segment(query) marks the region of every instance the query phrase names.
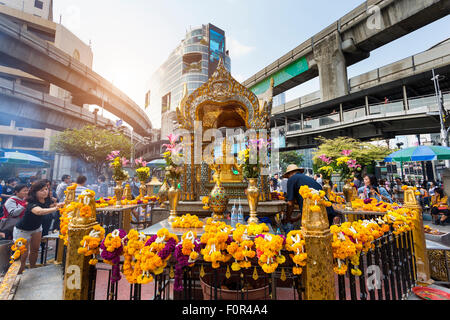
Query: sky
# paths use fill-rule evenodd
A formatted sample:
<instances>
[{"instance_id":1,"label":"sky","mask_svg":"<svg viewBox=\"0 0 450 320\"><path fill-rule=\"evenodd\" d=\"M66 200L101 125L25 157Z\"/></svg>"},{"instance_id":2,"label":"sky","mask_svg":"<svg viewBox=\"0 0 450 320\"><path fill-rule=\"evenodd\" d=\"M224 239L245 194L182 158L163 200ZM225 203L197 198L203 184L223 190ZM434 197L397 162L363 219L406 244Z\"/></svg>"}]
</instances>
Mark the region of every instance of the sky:
<instances>
[{"instance_id":1,"label":"sky","mask_svg":"<svg viewBox=\"0 0 450 320\"><path fill-rule=\"evenodd\" d=\"M143 108L145 96L151 76L178 45L190 28L211 23L224 30L231 59L231 74L237 80L242 82L340 18L363 2L362 0L317 0L313 1L299 0L163 0L54 0L54 22L60 22L86 43L91 43L94 55L93 70L111 82ZM369 58L348 68L348 78L355 76L421 52L450 37L450 15L374 51ZM286 100L289 101L309 93L319 90L319 82L318 77L286 92ZM160 113L151 110L147 113L155 128L160 128Z\"/></svg>"}]
</instances>

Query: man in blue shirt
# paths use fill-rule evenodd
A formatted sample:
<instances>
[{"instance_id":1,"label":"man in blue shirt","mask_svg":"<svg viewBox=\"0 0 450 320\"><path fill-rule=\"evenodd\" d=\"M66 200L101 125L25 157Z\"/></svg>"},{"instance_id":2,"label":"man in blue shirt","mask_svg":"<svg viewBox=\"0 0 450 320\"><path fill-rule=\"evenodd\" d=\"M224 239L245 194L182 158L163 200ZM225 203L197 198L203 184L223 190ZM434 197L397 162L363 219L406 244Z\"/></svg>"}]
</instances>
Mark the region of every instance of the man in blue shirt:
<instances>
[{"instance_id":1,"label":"man in blue shirt","mask_svg":"<svg viewBox=\"0 0 450 320\"><path fill-rule=\"evenodd\" d=\"M287 202L288 200L286 216L283 220L283 229L287 232L291 231L294 228L293 224L301 219L301 214L303 207L303 199L299 193L300 187L306 185L311 188L317 190L322 190L322 186L318 183L312 178L300 173L301 168L298 167L294 164L292 164L287 167L286 173L282 176L288 178L287 187ZM332 208L333 207L328 207L327 212L330 225L332 224L333 220L336 216L336 214ZM300 214L296 217L292 217L292 214L294 207L295 200L299 206Z\"/></svg>"}]
</instances>

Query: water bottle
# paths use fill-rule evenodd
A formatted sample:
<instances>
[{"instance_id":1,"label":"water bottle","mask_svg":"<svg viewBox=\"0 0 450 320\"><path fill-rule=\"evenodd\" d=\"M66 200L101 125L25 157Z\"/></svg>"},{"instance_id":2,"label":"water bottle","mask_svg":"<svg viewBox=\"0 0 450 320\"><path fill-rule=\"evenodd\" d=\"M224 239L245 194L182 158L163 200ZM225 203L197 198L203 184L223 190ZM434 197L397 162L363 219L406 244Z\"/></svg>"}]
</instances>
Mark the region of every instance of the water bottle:
<instances>
[{"instance_id":1,"label":"water bottle","mask_svg":"<svg viewBox=\"0 0 450 320\"><path fill-rule=\"evenodd\" d=\"M232 224L237 222L238 219L236 207L234 202L232 209L231 210L231 222Z\"/></svg>"},{"instance_id":2,"label":"water bottle","mask_svg":"<svg viewBox=\"0 0 450 320\"><path fill-rule=\"evenodd\" d=\"M244 224L244 215L242 207L240 202L240 198L239 200L238 215L238 223Z\"/></svg>"}]
</instances>

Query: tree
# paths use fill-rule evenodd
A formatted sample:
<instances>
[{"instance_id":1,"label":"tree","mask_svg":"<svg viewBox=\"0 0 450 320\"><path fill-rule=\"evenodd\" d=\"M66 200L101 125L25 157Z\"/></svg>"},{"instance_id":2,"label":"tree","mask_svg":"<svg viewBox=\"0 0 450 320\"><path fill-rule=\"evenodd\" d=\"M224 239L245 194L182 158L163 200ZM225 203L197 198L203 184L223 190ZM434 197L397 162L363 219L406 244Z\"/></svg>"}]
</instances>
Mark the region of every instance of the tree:
<instances>
[{"instance_id":1,"label":"tree","mask_svg":"<svg viewBox=\"0 0 450 320\"><path fill-rule=\"evenodd\" d=\"M131 151L131 141L121 133L117 132L113 132L90 125L89 125L79 129L68 129L56 136L51 144L51 149L80 159L86 163L92 166L97 176L101 175L103 168L107 162L106 158L111 151L117 150L121 151L121 155L129 158Z\"/></svg>"},{"instance_id":2,"label":"tree","mask_svg":"<svg viewBox=\"0 0 450 320\"><path fill-rule=\"evenodd\" d=\"M286 152L281 152L279 157L280 165L281 172L285 172L289 164L295 164L299 166L303 161L303 156L296 151L284 151Z\"/></svg>"},{"instance_id":3,"label":"tree","mask_svg":"<svg viewBox=\"0 0 450 320\"><path fill-rule=\"evenodd\" d=\"M347 137L338 137L334 139L328 139L321 137L316 138L320 143L318 150L314 154L313 162L318 167L325 165L319 157L324 155L331 160L335 160L340 157L342 157L342 151L347 150L351 150L351 158L355 159L357 163L365 167L373 164L374 161L382 161L387 156L394 151L387 146L377 145L373 142L377 142L377 139L370 142L362 142L353 138Z\"/></svg>"}]
</instances>

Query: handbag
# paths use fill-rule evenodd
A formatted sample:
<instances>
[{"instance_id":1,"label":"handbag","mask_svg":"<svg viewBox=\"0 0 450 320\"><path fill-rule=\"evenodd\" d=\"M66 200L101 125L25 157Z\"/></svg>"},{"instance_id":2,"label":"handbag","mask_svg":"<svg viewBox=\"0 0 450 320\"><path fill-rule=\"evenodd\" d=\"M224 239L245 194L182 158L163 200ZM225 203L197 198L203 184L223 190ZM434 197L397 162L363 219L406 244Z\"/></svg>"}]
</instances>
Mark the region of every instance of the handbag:
<instances>
[{"instance_id":1,"label":"handbag","mask_svg":"<svg viewBox=\"0 0 450 320\"><path fill-rule=\"evenodd\" d=\"M25 209L19 216L15 217L11 217L6 209L5 205L3 208L4 216L1 218L0 223L0 232L9 232L12 234L13 230L15 226L20 220L23 216L25 212ZM26 201L25 203L21 202L16 199L13 199L16 203L26 207Z\"/></svg>"}]
</instances>

